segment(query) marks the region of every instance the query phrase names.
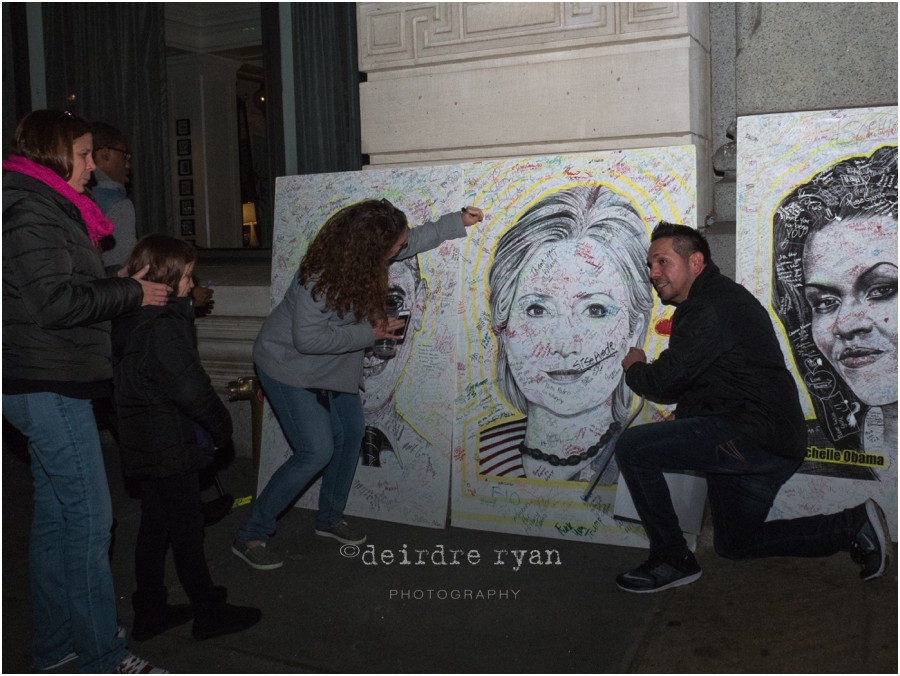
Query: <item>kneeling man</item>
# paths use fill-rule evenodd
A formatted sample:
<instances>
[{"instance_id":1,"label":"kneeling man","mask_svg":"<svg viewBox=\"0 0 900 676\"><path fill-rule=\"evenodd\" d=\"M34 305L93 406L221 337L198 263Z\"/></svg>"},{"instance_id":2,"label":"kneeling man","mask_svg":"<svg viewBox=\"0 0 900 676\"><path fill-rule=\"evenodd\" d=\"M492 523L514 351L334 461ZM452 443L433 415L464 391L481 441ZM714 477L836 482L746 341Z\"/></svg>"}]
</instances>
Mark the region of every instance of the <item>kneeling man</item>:
<instances>
[{"instance_id":1,"label":"kneeling man","mask_svg":"<svg viewBox=\"0 0 900 676\"><path fill-rule=\"evenodd\" d=\"M648 256L651 281L663 303L675 305L669 346L650 364L643 351L633 347L622 362L630 389L658 403L677 403L674 421L633 427L622 434L616 448L617 461L650 541L650 557L637 569L617 576L617 585L624 590L637 593L655 592L695 581L702 573L682 534L662 472L688 470L706 473L716 553L730 559L782 556L822 557L846 550L861 567L864 581L882 575L887 565L888 529L882 509L872 500L839 513L765 522L778 490L800 465L807 450L806 426L794 380L787 368L768 313L748 290L722 275L710 257L708 242L695 229L662 222L653 231Z\"/></svg>"}]
</instances>

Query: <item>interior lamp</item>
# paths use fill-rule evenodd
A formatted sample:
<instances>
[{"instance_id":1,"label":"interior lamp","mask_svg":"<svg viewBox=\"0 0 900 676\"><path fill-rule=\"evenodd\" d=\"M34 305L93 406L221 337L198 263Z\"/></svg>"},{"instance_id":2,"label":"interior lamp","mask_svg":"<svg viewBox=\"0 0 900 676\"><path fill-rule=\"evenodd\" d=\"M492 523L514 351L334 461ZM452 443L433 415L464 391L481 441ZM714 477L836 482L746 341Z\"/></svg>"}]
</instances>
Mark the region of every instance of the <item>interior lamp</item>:
<instances>
[{"instance_id":1,"label":"interior lamp","mask_svg":"<svg viewBox=\"0 0 900 676\"><path fill-rule=\"evenodd\" d=\"M259 242L256 230L257 220L255 206L254 202L250 202L242 204L242 220L244 228L244 246L259 247Z\"/></svg>"}]
</instances>

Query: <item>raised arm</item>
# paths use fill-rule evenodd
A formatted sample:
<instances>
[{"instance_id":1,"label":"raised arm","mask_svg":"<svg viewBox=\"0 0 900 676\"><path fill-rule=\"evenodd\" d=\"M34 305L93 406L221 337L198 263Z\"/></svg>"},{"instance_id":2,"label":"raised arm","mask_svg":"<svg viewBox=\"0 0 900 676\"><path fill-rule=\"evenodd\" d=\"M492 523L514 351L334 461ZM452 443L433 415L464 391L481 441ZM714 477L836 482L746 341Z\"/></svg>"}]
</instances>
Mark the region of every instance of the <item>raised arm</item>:
<instances>
[{"instance_id":1,"label":"raised arm","mask_svg":"<svg viewBox=\"0 0 900 676\"><path fill-rule=\"evenodd\" d=\"M399 253L396 260L402 260L432 249L449 239L457 239L466 236L466 228L470 227L483 220L484 216L480 209L470 206L460 213L454 212L441 216L437 221L426 223L409 231L409 239L407 247Z\"/></svg>"}]
</instances>

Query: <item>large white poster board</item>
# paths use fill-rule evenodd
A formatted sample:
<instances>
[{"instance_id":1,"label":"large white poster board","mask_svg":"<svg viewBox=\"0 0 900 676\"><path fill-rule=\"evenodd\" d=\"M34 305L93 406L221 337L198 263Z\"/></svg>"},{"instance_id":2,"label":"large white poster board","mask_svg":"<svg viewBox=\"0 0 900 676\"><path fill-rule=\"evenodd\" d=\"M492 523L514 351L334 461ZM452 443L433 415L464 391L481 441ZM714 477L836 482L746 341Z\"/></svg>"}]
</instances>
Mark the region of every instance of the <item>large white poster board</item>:
<instances>
[{"instance_id":1,"label":"large white poster board","mask_svg":"<svg viewBox=\"0 0 900 676\"><path fill-rule=\"evenodd\" d=\"M666 347L672 310L658 303L646 273L646 255L651 227L661 219L696 227L694 147L676 147L478 163L464 169L464 201L481 206L491 217L469 238L463 251L463 275L458 334L458 374L452 502L452 524L471 528L635 546L647 546L643 528L613 517L618 474L611 443L635 402L624 382L620 362L630 346L642 347L652 359ZM597 469L604 472L588 503L581 499L588 481ZM637 424L661 420L660 408L648 405Z\"/></svg>"},{"instance_id":2,"label":"large white poster board","mask_svg":"<svg viewBox=\"0 0 900 676\"><path fill-rule=\"evenodd\" d=\"M872 498L881 504L889 520L892 537L897 537L897 107L886 107L743 117L738 122L737 194L738 198L737 278L768 307L800 390L809 430L807 460L780 492L770 518L789 518L839 510Z\"/></svg>"},{"instance_id":3,"label":"large white poster board","mask_svg":"<svg viewBox=\"0 0 900 676\"><path fill-rule=\"evenodd\" d=\"M448 498L453 526L646 547L641 525L613 518L618 472L612 451L623 421L636 404L622 377L621 360L630 346L641 346L652 359L666 347L673 310L658 303L645 272L650 230L657 221L668 220L696 227L694 148L689 146L282 178L277 183L273 273L273 306L281 299L307 247L328 217L343 207L366 198L386 198L405 212L414 226L470 204L483 208L487 218L464 238L417 257L415 265L392 265L390 287L411 315L412 334L394 361L366 360L365 414L369 427L346 513L438 528L447 524ZM291 452L270 409L265 410L259 490ZM685 490L697 530L705 494L690 477ZM648 404L635 424L660 421L665 411ZM316 509L319 486L313 485L297 505ZM599 469L602 477L588 502L581 500L588 480Z\"/></svg>"},{"instance_id":4,"label":"large white poster board","mask_svg":"<svg viewBox=\"0 0 900 676\"><path fill-rule=\"evenodd\" d=\"M393 359L383 362L373 358L366 360L366 390L363 397L367 426L367 458L358 465L346 510L347 514L443 529L447 521L453 421L451 404L456 381L454 348L459 276L459 242L449 241L437 249L391 266L389 285L391 295L411 317L406 339ZM459 172L447 167L363 171L279 178L277 182L272 290L273 306L281 300L310 242L327 219L345 206L374 197L386 199L405 212L413 227L460 209ZM271 409L265 406L263 445L260 463L259 491L291 452ZM317 509L319 480L301 498L297 506Z\"/></svg>"}]
</instances>

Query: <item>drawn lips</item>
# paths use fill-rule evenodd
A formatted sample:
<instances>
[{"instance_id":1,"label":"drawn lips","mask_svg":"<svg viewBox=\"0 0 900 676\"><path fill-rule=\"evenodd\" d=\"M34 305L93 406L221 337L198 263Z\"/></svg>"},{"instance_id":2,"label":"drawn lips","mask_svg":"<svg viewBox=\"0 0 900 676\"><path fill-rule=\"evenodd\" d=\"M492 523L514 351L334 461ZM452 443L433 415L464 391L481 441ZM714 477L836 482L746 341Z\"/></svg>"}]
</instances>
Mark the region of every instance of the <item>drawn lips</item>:
<instances>
[{"instance_id":1,"label":"drawn lips","mask_svg":"<svg viewBox=\"0 0 900 676\"><path fill-rule=\"evenodd\" d=\"M602 362L596 362L582 369L570 369L551 371L546 372L549 378L555 382L563 383L576 382L585 373L601 363Z\"/></svg>"},{"instance_id":2,"label":"drawn lips","mask_svg":"<svg viewBox=\"0 0 900 676\"><path fill-rule=\"evenodd\" d=\"M839 361L842 366L853 369L862 368L870 365L876 362L884 351L873 348L849 347L840 352Z\"/></svg>"}]
</instances>

